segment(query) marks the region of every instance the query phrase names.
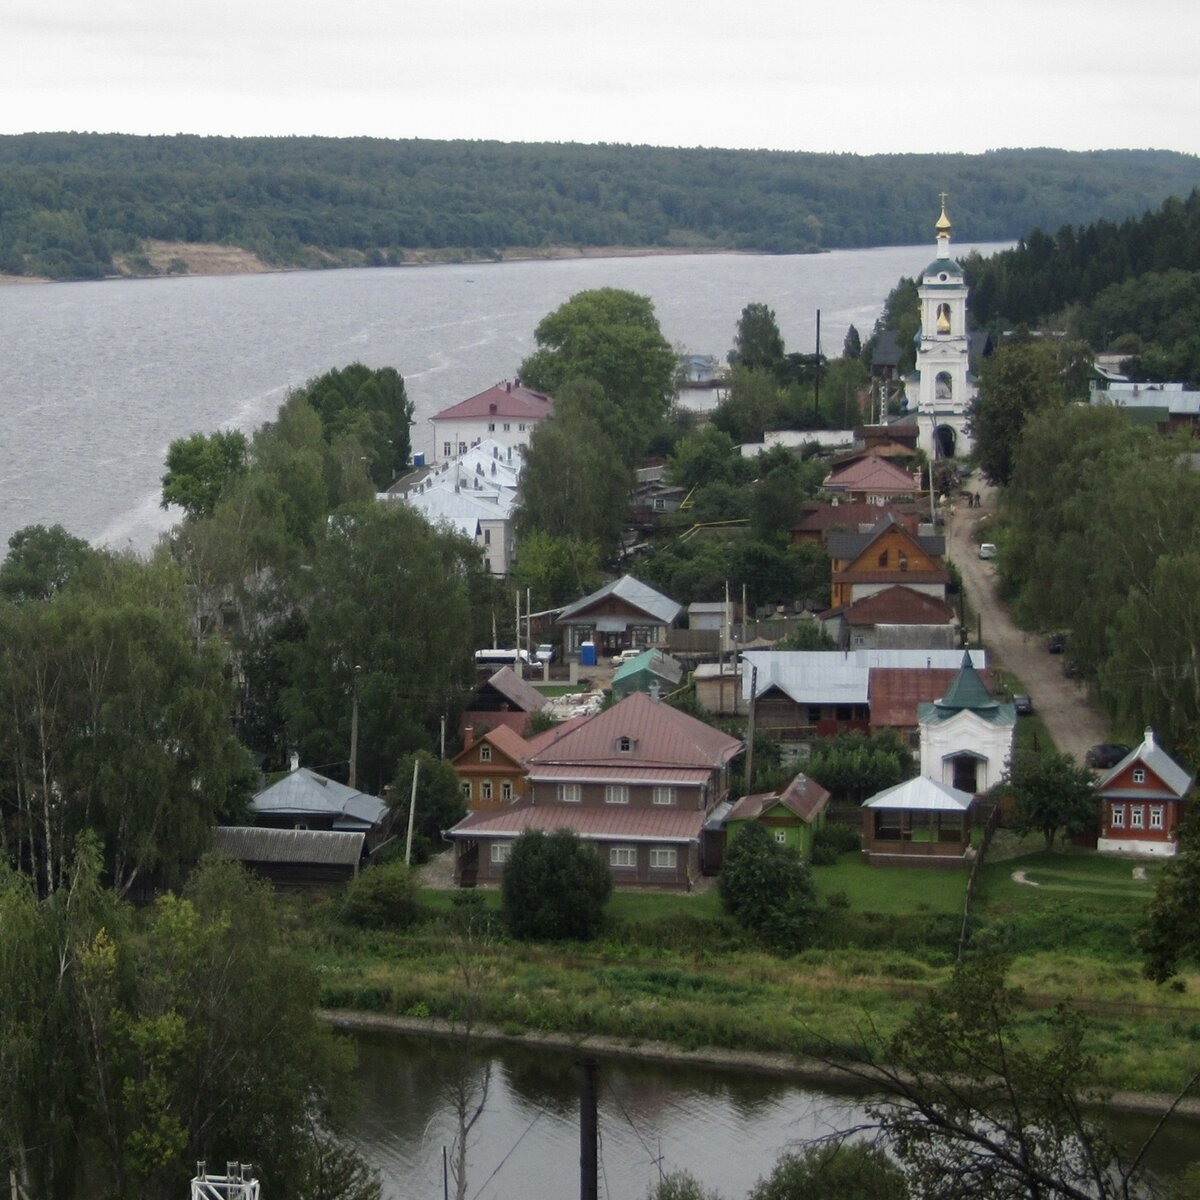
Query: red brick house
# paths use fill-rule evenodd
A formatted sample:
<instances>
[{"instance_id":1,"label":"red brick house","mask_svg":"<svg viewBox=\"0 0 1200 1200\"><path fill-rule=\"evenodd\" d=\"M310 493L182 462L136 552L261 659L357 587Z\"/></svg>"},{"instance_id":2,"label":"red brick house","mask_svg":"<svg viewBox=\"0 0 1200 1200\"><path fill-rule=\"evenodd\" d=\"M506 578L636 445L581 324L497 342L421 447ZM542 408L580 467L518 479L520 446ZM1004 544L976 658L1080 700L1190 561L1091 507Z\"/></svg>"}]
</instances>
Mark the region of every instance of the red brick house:
<instances>
[{"instance_id":1,"label":"red brick house","mask_svg":"<svg viewBox=\"0 0 1200 1200\"><path fill-rule=\"evenodd\" d=\"M741 742L645 694L636 693L562 735L527 760L529 792L525 800L488 812L472 812L446 834L456 844L455 879L462 886L499 881L512 841L527 829L570 829L595 846L619 885L686 889L701 872L701 836L706 819L728 792L728 763L742 748Z\"/></svg>"},{"instance_id":2,"label":"red brick house","mask_svg":"<svg viewBox=\"0 0 1200 1200\"><path fill-rule=\"evenodd\" d=\"M1152 729L1146 728L1142 743L1106 774L1097 785L1096 793L1100 804L1100 834L1097 847L1100 852L1163 856L1174 856L1177 852L1176 832L1194 779L1157 744Z\"/></svg>"}]
</instances>

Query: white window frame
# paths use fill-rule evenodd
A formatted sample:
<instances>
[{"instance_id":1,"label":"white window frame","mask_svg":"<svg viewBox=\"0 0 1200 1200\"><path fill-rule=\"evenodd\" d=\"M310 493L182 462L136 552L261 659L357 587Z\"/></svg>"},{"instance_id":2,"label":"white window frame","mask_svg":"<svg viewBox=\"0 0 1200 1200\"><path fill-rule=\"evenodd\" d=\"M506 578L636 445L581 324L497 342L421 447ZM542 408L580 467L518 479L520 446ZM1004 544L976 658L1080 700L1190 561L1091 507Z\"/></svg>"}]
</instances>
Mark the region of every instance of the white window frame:
<instances>
[{"instance_id":1,"label":"white window frame","mask_svg":"<svg viewBox=\"0 0 1200 1200\"><path fill-rule=\"evenodd\" d=\"M1111 812L1111 827L1115 829L1124 829L1125 825L1125 805L1121 804L1113 804Z\"/></svg>"},{"instance_id":2,"label":"white window frame","mask_svg":"<svg viewBox=\"0 0 1200 1200\"><path fill-rule=\"evenodd\" d=\"M776 842L782 845L786 845L788 840L786 829L778 828L773 831L774 839Z\"/></svg>"},{"instance_id":3,"label":"white window frame","mask_svg":"<svg viewBox=\"0 0 1200 1200\"><path fill-rule=\"evenodd\" d=\"M1132 781L1135 783L1140 784L1145 782L1146 774L1144 768L1135 768L1132 773Z\"/></svg>"},{"instance_id":4,"label":"white window frame","mask_svg":"<svg viewBox=\"0 0 1200 1200\"><path fill-rule=\"evenodd\" d=\"M627 785L617 785L611 784L605 787L605 804L629 805L629 789Z\"/></svg>"},{"instance_id":5,"label":"white window frame","mask_svg":"<svg viewBox=\"0 0 1200 1200\"><path fill-rule=\"evenodd\" d=\"M656 806L674 806L677 802L677 796L675 787L671 786L654 786L652 794L652 804Z\"/></svg>"},{"instance_id":6,"label":"white window frame","mask_svg":"<svg viewBox=\"0 0 1200 1200\"><path fill-rule=\"evenodd\" d=\"M558 802L563 803L581 803L581 791L580 784L576 783L558 783L556 793Z\"/></svg>"},{"instance_id":7,"label":"white window frame","mask_svg":"<svg viewBox=\"0 0 1200 1200\"><path fill-rule=\"evenodd\" d=\"M493 787L491 779L481 782L481 800L488 801L492 800L493 796Z\"/></svg>"},{"instance_id":8,"label":"white window frame","mask_svg":"<svg viewBox=\"0 0 1200 1200\"><path fill-rule=\"evenodd\" d=\"M623 736L618 739L617 746L618 751L622 753L632 753L634 746L634 739L627 736Z\"/></svg>"},{"instance_id":9,"label":"white window frame","mask_svg":"<svg viewBox=\"0 0 1200 1200\"><path fill-rule=\"evenodd\" d=\"M635 846L624 845L622 846L611 846L609 853L609 865L614 868L621 869L637 869L637 850Z\"/></svg>"},{"instance_id":10,"label":"white window frame","mask_svg":"<svg viewBox=\"0 0 1200 1200\"><path fill-rule=\"evenodd\" d=\"M1149 829L1160 831L1164 829L1164 816L1165 810L1163 805L1152 805L1150 808Z\"/></svg>"},{"instance_id":11,"label":"white window frame","mask_svg":"<svg viewBox=\"0 0 1200 1200\"><path fill-rule=\"evenodd\" d=\"M511 849L511 842L492 842L490 846L489 857L491 863L496 864L501 864L507 862Z\"/></svg>"},{"instance_id":12,"label":"white window frame","mask_svg":"<svg viewBox=\"0 0 1200 1200\"><path fill-rule=\"evenodd\" d=\"M448 441L443 443L443 457L447 458L451 457L451 451L452 443Z\"/></svg>"},{"instance_id":13,"label":"white window frame","mask_svg":"<svg viewBox=\"0 0 1200 1200\"><path fill-rule=\"evenodd\" d=\"M1141 805L1130 805L1130 829L1135 829L1140 830L1144 828L1144 807Z\"/></svg>"},{"instance_id":14,"label":"white window frame","mask_svg":"<svg viewBox=\"0 0 1200 1200\"><path fill-rule=\"evenodd\" d=\"M651 869L672 870L677 869L678 859L677 848L672 846L651 846L649 853L649 865Z\"/></svg>"},{"instance_id":15,"label":"white window frame","mask_svg":"<svg viewBox=\"0 0 1200 1200\"><path fill-rule=\"evenodd\" d=\"M492 758L491 745L484 743L486 744L481 745L479 757L481 762L490 762Z\"/></svg>"},{"instance_id":16,"label":"white window frame","mask_svg":"<svg viewBox=\"0 0 1200 1200\"><path fill-rule=\"evenodd\" d=\"M512 780L504 780L501 784L501 798L505 801L511 801L513 794Z\"/></svg>"}]
</instances>

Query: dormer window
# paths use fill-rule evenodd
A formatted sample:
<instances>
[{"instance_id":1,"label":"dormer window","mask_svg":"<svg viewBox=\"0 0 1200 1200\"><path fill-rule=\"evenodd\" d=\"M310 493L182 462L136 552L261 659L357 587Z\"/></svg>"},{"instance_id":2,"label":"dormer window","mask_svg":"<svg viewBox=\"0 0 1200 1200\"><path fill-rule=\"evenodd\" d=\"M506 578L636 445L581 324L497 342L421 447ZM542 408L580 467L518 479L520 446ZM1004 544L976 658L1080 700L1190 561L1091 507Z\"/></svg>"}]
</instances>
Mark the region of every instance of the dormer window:
<instances>
[{"instance_id":1,"label":"dormer window","mask_svg":"<svg viewBox=\"0 0 1200 1200\"><path fill-rule=\"evenodd\" d=\"M480 753L479 757L481 762L490 762L492 757L491 745L484 744L480 748Z\"/></svg>"},{"instance_id":2,"label":"dormer window","mask_svg":"<svg viewBox=\"0 0 1200 1200\"><path fill-rule=\"evenodd\" d=\"M634 748L634 739L627 736L621 736L617 742L617 748L620 753L631 753Z\"/></svg>"},{"instance_id":3,"label":"dormer window","mask_svg":"<svg viewBox=\"0 0 1200 1200\"><path fill-rule=\"evenodd\" d=\"M1135 768L1132 773L1132 779L1134 783L1140 784L1145 782L1146 776L1145 770L1141 768Z\"/></svg>"}]
</instances>

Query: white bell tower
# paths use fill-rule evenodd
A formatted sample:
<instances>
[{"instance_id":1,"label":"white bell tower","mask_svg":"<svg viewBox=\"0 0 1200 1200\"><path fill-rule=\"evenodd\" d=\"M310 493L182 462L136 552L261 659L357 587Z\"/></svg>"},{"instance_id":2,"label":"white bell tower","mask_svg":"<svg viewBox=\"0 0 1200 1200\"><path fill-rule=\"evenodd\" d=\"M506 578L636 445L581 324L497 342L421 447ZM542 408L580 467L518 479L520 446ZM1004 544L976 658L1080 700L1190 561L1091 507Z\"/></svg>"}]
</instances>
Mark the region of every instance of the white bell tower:
<instances>
[{"instance_id":1,"label":"white bell tower","mask_svg":"<svg viewBox=\"0 0 1200 1200\"><path fill-rule=\"evenodd\" d=\"M918 290L922 319L915 374L906 380L906 396L910 412L916 406L919 445L931 459L961 457L969 454L973 444L964 427L977 389L969 372L969 342L967 330L967 288L961 266L950 255L951 223L946 212L946 192L941 193L941 213L936 224L937 256L924 270Z\"/></svg>"}]
</instances>

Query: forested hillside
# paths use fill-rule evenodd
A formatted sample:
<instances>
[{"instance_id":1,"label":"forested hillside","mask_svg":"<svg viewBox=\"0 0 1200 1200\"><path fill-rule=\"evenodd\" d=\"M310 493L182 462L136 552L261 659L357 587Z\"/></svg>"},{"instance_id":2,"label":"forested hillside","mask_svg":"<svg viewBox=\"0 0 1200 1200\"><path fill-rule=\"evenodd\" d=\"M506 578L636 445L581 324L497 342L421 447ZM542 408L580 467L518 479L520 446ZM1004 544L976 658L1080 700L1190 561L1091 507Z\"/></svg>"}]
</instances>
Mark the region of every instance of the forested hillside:
<instances>
[{"instance_id":1,"label":"forested hillside","mask_svg":"<svg viewBox=\"0 0 1200 1200\"><path fill-rule=\"evenodd\" d=\"M1054 236L1035 228L1016 248L985 260L971 256L964 264L972 290L971 301L975 323L993 329L1054 325L1098 349L1114 349L1130 355L1130 368L1138 378L1154 380L1182 379L1200 383L1200 208L1200 192L1194 191L1186 199L1170 198L1155 211L1119 224L1104 219L1079 229L1064 225Z\"/></svg>"},{"instance_id":2,"label":"forested hillside","mask_svg":"<svg viewBox=\"0 0 1200 1200\"><path fill-rule=\"evenodd\" d=\"M397 263L415 248L490 255L511 247L602 246L715 248L786 252L926 241L939 190L949 191L957 231L971 240L1015 238L1032 228L1129 217L1200 184L1200 159L1171 152L1007 150L980 155L842 155L636 146L311 138L143 137L62 133L0 137L0 271L79 279L113 273L113 253L138 254L145 240L222 243L247 248L276 264L313 265L332 262Z\"/></svg>"}]
</instances>

